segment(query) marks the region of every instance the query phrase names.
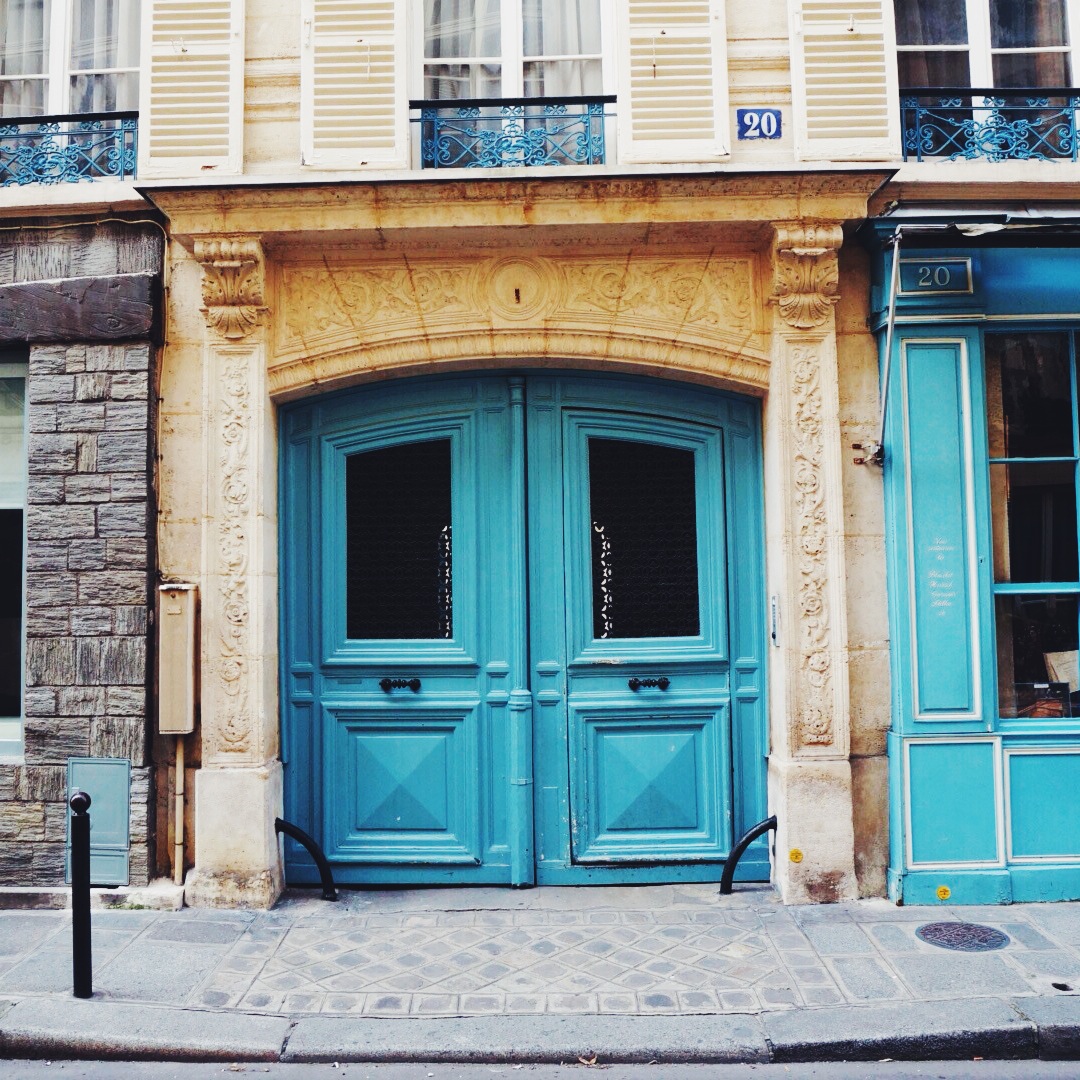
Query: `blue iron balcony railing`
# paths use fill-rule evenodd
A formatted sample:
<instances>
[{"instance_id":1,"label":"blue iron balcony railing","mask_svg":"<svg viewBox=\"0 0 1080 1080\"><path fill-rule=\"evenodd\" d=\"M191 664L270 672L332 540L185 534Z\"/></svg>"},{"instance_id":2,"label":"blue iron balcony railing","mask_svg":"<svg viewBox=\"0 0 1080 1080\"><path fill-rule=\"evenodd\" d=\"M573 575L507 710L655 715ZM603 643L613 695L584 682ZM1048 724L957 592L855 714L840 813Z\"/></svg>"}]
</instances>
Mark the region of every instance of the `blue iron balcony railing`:
<instances>
[{"instance_id":1,"label":"blue iron balcony railing","mask_svg":"<svg viewBox=\"0 0 1080 1080\"><path fill-rule=\"evenodd\" d=\"M414 122L420 126L421 168L486 168L604 164L605 156L605 106L616 101L612 95L591 97L428 100L410 102Z\"/></svg>"},{"instance_id":2,"label":"blue iron balcony railing","mask_svg":"<svg viewBox=\"0 0 1080 1080\"><path fill-rule=\"evenodd\" d=\"M928 159L1007 161L1014 160L1077 160L1077 113L1080 108L1080 88L982 89L947 87L901 89L900 93L904 159L922 161Z\"/></svg>"},{"instance_id":3,"label":"blue iron balcony railing","mask_svg":"<svg viewBox=\"0 0 1080 1080\"><path fill-rule=\"evenodd\" d=\"M10 118L0 118L0 186L35 184L53 184L98 179L133 179L136 171L138 114L134 112L113 112Z\"/></svg>"}]
</instances>

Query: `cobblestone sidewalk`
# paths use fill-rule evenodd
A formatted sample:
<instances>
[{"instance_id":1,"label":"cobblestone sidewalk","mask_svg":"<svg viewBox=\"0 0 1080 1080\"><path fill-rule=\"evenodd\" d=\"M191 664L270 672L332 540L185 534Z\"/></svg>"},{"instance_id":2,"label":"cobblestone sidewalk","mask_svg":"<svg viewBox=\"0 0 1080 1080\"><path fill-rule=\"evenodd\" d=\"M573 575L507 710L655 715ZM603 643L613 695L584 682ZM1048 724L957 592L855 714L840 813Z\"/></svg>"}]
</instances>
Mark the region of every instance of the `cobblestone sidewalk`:
<instances>
[{"instance_id":1,"label":"cobblestone sidewalk","mask_svg":"<svg viewBox=\"0 0 1080 1080\"><path fill-rule=\"evenodd\" d=\"M270 913L206 911L95 911L95 990L108 998L276 1013L330 1013L393 1017L544 1013L675 1014L745 1013L855 1003L1065 993L1080 985L1080 905L1064 904L971 909L898 908L881 901L813 908L784 908L767 888L750 888L721 899L714 884L641 888L504 890L488 889L347 892L338 904L324 903L314 893L295 891ZM66 912L0 912L0 995L70 992L70 923ZM941 951L915 937L916 928L930 921L966 919L992 925L1010 936L1002 951L977 955Z\"/></svg>"}]
</instances>

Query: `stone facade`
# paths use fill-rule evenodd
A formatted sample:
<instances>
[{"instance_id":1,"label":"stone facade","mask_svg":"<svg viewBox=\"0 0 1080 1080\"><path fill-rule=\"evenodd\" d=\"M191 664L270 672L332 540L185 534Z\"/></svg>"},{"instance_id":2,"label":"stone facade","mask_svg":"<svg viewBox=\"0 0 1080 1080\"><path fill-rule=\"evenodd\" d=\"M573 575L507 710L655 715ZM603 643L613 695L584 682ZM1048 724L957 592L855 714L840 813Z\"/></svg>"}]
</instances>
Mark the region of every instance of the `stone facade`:
<instances>
[{"instance_id":1,"label":"stone facade","mask_svg":"<svg viewBox=\"0 0 1080 1080\"><path fill-rule=\"evenodd\" d=\"M127 758L132 762L130 884L145 884L150 876L149 819L152 780L148 754L153 546L152 417L151 375L155 350L145 330L143 340L114 340L107 322L78 342L36 340L49 334L51 289L63 290L67 282L160 274L162 247L155 227L120 224L39 232L28 228L0 248L0 288L40 282L35 295L43 307L30 334L0 323L0 342L11 347L22 336L28 353L28 457L26 589L25 752L21 763L0 764L0 886L54 887L65 882L66 762L72 756ZM80 332L54 317L50 331L58 338Z\"/></svg>"},{"instance_id":2,"label":"stone facade","mask_svg":"<svg viewBox=\"0 0 1080 1080\"><path fill-rule=\"evenodd\" d=\"M769 657L769 808L782 822L774 879L788 903L832 901L883 891L886 837L880 720L888 712L888 681L867 678L882 669L885 592L880 543L880 475L853 465L846 440L875 426L874 342L866 329L863 263L851 267L855 287L841 303L842 223L861 219L880 174L824 175L779 181L772 177L491 181L385 185L320 188L154 192L173 234L168 345L162 358L160 564L164 576L199 584L201 596L201 726L192 740L203 761L195 779L194 864L185 893L192 905L270 904L283 881L272 821L282 812L277 686L276 404L371 380L436 372L536 367L647 374L730 389L763 399L768 583L780 609L781 634ZM858 569L860 588L852 592L846 569Z\"/></svg>"}]
</instances>

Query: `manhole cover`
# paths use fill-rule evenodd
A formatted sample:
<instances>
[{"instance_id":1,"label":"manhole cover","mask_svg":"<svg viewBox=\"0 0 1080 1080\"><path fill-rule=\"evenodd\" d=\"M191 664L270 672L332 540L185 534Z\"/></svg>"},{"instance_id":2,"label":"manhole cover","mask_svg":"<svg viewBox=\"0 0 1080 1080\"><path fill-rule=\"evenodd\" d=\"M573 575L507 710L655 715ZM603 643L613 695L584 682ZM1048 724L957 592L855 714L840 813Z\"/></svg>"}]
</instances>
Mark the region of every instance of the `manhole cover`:
<instances>
[{"instance_id":1,"label":"manhole cover","mask_svg":"<svg viewBox=\"0 0 1080 1080\"><path fill-rule=\"evenodd\" d=\"M997 950L1008 944L1010 939L1006 934L989 926L959 922L938 922L924 925L916 929L916 933L919 938L928 943L945 949L968 952L981 952Z\"/></svg>"}]
</instances>

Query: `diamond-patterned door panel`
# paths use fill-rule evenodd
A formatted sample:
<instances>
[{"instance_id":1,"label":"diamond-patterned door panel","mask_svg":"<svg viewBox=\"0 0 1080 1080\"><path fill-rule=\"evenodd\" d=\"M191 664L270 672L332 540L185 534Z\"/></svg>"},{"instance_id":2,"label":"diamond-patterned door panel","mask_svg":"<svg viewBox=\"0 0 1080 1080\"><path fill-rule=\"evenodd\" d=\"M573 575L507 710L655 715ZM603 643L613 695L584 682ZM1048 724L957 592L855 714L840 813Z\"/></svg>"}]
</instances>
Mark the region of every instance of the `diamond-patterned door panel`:
<instances>
[{"instance_id":1,"label":"diamond-patterned door panel","mask_svg":"<svg viewBox=\"0 0 1080 1080\"><path fill-rule=\"evenodd\" d=\"M335 795L327 804L328 857L353 862L437 862L475 864L479 861L478 823L470 808L476 806L477 749L475 707L456 711L441 707L425 709L414 704L407 712L389 707L327 709L328 746L327 763Z\"/></svg>"},{"instance_id":2,"label":"diamond-patterned door panel","mask_svg":"<svg viewBox=\"0 0 1080 1080\"><path fill-rule=\"evenodd\" d=\"M574 859L579 862L636 861L723 858L731 847L731 828L727 807L728 743L728 711L725 704L706 709L698 703L668 706L659 712L572 709L572 743L581 749L572 777Z\"/></svg>"}]
</instances>

